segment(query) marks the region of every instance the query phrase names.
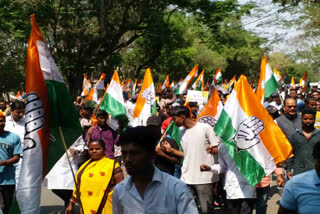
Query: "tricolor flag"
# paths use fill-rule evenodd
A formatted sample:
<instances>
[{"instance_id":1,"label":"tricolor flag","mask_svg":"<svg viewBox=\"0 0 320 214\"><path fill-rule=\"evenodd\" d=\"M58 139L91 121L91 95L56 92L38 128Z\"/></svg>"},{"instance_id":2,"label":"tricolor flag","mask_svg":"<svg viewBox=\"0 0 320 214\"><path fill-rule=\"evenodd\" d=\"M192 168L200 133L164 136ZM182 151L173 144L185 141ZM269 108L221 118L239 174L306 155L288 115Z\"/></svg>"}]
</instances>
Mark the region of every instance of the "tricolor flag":
<instances>
[{"instance_id":1,"label":"tricolor flag","mask_svg":"<svg viewBox=\"0 0 320 214\"><path fill-rule=\"evenodd\" d=\"M124 91L125 90L129 88L130 87L131 79L130 77L123 86Z\"/></svg>"},{"instance_id":2,"label":"tricolor flag","mask_svg":"<svg viewBox=\"0 0 320 214\"><path fill-rule=\"evenodd\" d=\"M200 75L199 75L197 79L192 86L193 89L199 91L204 91L204 68L203 70Z\"/></svg>"},{"instance_id":3,"label":"tricolor flag","mask_svg":"<svg viewBox=\"0 0 320 214\"><path fill-rule=\"evenodd\" d=\"M171 89L174 87L174 79L169 86L168 88Z\"/></svg>"},{"instance_id":4,"label":"tricolor flag","mask_svg":"<svg viewBox=\"0 0 320 214\"><path fill-rule=\"evenodd\" d=\"M303 88L301 92L302 93L306 92L306 91L310 90L310 84L307 71L305 71L303 82L304 84L303 83Z\"/></svg>"},{"instance_id":5,"label":"tricolor flag","mask_svg":"<svg viewBox=\"0 0 320 214\"><path fill-rule=\"evenodd\" d=\"M256 92L256 96L257 96L261 103L263 103L265 97L266 98L267 98L277 89L278 85L276 79L275 79L272 71L270 65L269 67L268 61L265 55L264 55L262 60L261 67L260 77L258 83Z\"/></svg>"},{"instance_id":6,"label":"tricolor flag","mask_svg":"<svg viewBox=\"0 0 320 214\"><path fill-rule=\"evenodd\" d=\"M216 124L214 130L219 137L221 138L223 143L226 147L230 156L231 156L241 173L251 186L255 186L265 176L272 173L278 163L287 159L292 153L292 148L290 143L279 127L275 123L272 118L264 108L260 101L255 95L245 76L243 74L239 79L234 88L222 111L221 115Z\"/></svg>"},{"instance_id":7,"label":"tricolor flag","mask_svg":"<svg viewBox=\"0 0 320 214\"><path fill-rule=\"evenodd\" d=\"M198 63L190 72L186 78L181 82L179 82L179 85L175 93L176 94L183 94L187 93L188 86L192 80L194 76L198 70Z\"/></svg>"},{"instance_id":8,"label":"tricolor flag","mask_svg":"<svg viewBox=\"0 0 320 214\"><path fill-rule=\"evenodd\" d=\"M86 74L83 74L83 79L82 90L83 90L86 84L87 80Z\"/></svg>"},{"instance_id":9,"label":"tricolor flag","mask_svg":"<svg viewBox=\"0 0 320 214\"><path fill-rule=\"evenodd\" d=\"M214 128L214 127L218 120L223 109L223 105L220 99L220 97L217 89L215 89L209 100L197 117L197 121L204 123L206 123L210 125Z\"/></svg>"},{"instance_id":10,"label":"tricolor flag","mask_svg":"<svg viewBox=\"0 0 320 214\"><path fill-rule=\"evenodd\" d=\"M155 90L153 80L151 73L151 69L147 67L141 89L136 101L136 104L134 109L133 116L135 118L141 118L142 120L147 118L156 112L156 107Z\"/></svg>"},{"instance_id":11,"label":"tricolor flag","mask_svg":"<svg viewBox=\"0 0 320 214\"><path fill-rule=\"evenodd\" d=\"M18 91L16 95L16 99L18 100L22 100L23 99L22 96L22 92L20 91Z\"/></svg>"},{"instance_id":12,"label":"tricolor flag","mask_svg":"<svg viewBox=\"0 0 320 214\"><path fill-rule=\"evenodd\" d=\"M180 128L176 126L173 122L172 120L171 122L167 128L166 130L168 134L169 134L172 139L174 139L178 146L179 150L181 150L180 137Z\"/></svg>"},{"instance_id":13,"label":"tricolor flag","mask_svg":"<svg viewBox=\"0 0 320 214\"><path fill-rule=\"evenodd\" d=\"M280 72L276 70L275 66L274 69L273 74L277 82L280 82L281 78L282 80Z\"/></svg>"},{"instance_id":14,"label":"tricolor flag","mask_svg":"<svg viewBox=\"0 0 320 214\"><path fill-rule=\"evenodd\" d=\"M213 86L214 85L220 83L222 80L222 75L220 67L216 72L213 78L214 82Z\"/></svg>"},{"instance_id":15,"label":"tricolor flag","mask_svg":"<svg viewBox=\"0 0 320 214\"><path fill-rule=\"evenodd\" d=\"M83 88L83 92L82 90L81 96L87 96L89 93L90 87L91 89L91 84L90 80L86 80L85 83L85 84Z\"/></svg>"},{"instance_id":16,"label":"tricolor flag","mask_svg":"<svg viewBox=\"0 0 320 214\"><path fill-rule=\"evenodd\" d=\"M291 80L291 85L290 83L291 88L295 88L295 84L294 77L292 77Z\"/></svg>"},{"instance_id":17,"label":"tricolor flag","mask_svg":"<svg viewBox=\"0 0 320 214\"><path fill-rule=\"evenodd\" d=\"M134 95L135 93L136 88L137 84L137 79L135 79L135 81L131 91L131 95Z\"/></svg>"},{"instance_id":18,"label":"tricolor flag","mask_svg":"<svg viewBox=\"0 0 320 214\"><path fill-rule=\"evenodd\" d=\"M299 84L301 87L304 87L305 84L303 79L301 78L300 77Z\"/></svg>"},{"instance_id":19,"label":"tricolor flag","mask_svg":"<svg viewBox=\"0 0 320 214\"><path fill-rule=\"evenodd\" d=\"M35 214L40 213L40 203L41 183L46 174L57 161L64 154L64 148L59 131L60 127L68 147L81 135L82 131L77 114L74 109L72 99L68 92L66 85L53 59L47 46L44 42L34 15L31 15L31 24L32 28L29 40L27 54L26 77L26 90L27 94L26 101L26 131L24 141L23 156L19 181L17 189L17 199L22 214L23 213Z\"/></svg>"},{"instance_id":20,"label":"tricolor flag","mask_svg":"<svg viewBox=\"0 0 320 214\"><path fill-rule=\"evenodd\" d=\"M168 88L170 83L169 80L169 75L167 75L165 80L161 88L163 90L166 88Z\"/></svg>"},{"instance_id":21,"label":"tricolor flag","mask_svg":"<svg viewBox=\"0 0 320 214\"><path fill-rule=\"evenodd\" d=\"M91 101L95 101L93 102L98 103L98 90L103 90L104 88L104 83L105 75L106 74L102 73L99 79L94 85L91 89L89 93L85 98L85 100Z\"/></svg>"},{"instance_id":22,"label":"tricolor flag","mask_svg":"<svg viewBox=\"0 0 320 214\"><path fill-rule=\"evenodd\" d=\"M100 104L100 105L99 109L104 110L108 113L113 117L119 119L123 119L126 115L126 110L124 102L124 100L122 92L122 88L120 84L119 78L117 70L115 70L110 83L109 87L108 87L104 96Z\"/></svg>"},{"instance_id":23,"label":"tricolor flag","mask_svg":"<svg viewBox=\"0 0 320 214\"><path fill-rule=\"evenodd\" d=\"M228 83L226 87L226 88L230 90L232 87L236 82L236 75L234 75L234 76Z\"/></svg>"},{"instance_id":24,"label":"tricolor flag","mask_svg":"<svg viewBox=\"0 0 320 214\"><path fill-rule=\"evenodd\" d=\"M161 94L162 90L162 84L160 83L158 83L156 90L157 95L158 94Z\"/></svg>"}]
</instances>

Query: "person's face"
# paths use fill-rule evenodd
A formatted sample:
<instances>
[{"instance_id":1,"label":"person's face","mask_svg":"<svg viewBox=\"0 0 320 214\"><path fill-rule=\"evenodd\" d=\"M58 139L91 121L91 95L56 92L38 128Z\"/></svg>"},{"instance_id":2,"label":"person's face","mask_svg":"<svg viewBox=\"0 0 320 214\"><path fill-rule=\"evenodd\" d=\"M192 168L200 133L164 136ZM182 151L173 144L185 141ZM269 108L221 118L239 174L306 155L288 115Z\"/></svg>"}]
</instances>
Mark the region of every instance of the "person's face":
<instances>
[{"instance_id":1,"label":"person's face","mask_svg":"<svg viewBox=\"0 0 320 214\"><path fill-rule=\"evenodd\" d=\"M102 127L106 125L106 120L108 119L102 116L98 116L100 117L97 117L97 125L100 127Z\"/></svg>"},{"instance_id":2,"label":"person's face","mask_svg":"<svg viewBox=\"0 0 320 214\"><path fill-rule=\"evenodd\" d=\"M105 156L105 151L103 147L97 142L93 142L89 144L89 155L92 160L99 160Z\"/></svg>"},{"instance_id":3,"label":"person's face","mask_svg":"<svg viewBox=\"0 0 320 214\"><path fill-rule=\"evenodd\" d=\"M316 105L317 111L320 111L320 101L316 101Z\"/></svg>"},{"instance_id":4,"label":"person's face","mask_svg":"<svg viewBox=\"0 0 320 214\"><path fill-rule=\"evenodd\" d=\"M185 116L181 115L183 116L173 116L172 119L174 124L178 127L180 127L184 125Z\"/></svg>"},{"instance_id":5,"label":"person's face","mask_svg":"<svg viewBox=\"0 0 320 214\"><path fill-rule=\"evenodd\" d=\"M84 109L80 109L79 114L81 118L84 118L89 119L91 116L90 111Z\"/></svg>"},{"instance_id":6,"label":"person's face","mask_svg":"<svg viewBox=\"0 0 320 214\"><path fill-rule=\"evenodd\" d=\"M289 96L294 98L298 97L297 96L296 90L290 90L289 92Z\"/></svg>"},{"instance_id":7,"label":"person's face","mask_svg":"<svg viewBox=\"0 0 320 214\"><path fill-rule=\"evenodd\" d=\"M307 107L311 108L315 110L317 110L317 105L315 100L310 100L308 104L307 103Z\"/></svg>"},{"instance_id":8,"label":"person's face","mask_svg":"<svg viewBox=\"0 0 320 214\"><path fill-rule=\"evenodd\" d=\"M167 106L166 109L166 113L169 117L171 114L172 110L172 106Z\"/></svg>"},{"instance_id":9,"label":"person's face","mask_svg":"<svg viewBox=\"0 0 320 214\"><path fill-rule=\"evenodd\" d=\"M280 97L276 97L275 100L276 104L279 105L281 104L281 100Z\"/></svg>"},{"instance_id":10,"label":"person's face","mask_svg":"<svg viewBox=\"0 0 320 214\"><path fill-rule=\"evenodd\" d=\"M186 101L187 95L183 95L183 100Z\"/></svg>"},{"instance_id":11,"label":"person's face","mask_svg":"<svg viewBox=\"0 0 320 214\"><path fill-rule=\"evenodd\" d=\"M319 92L313 92L312 94L312 98L313 97L316 99L320 98L319 97Z\"/></svg>"},{"instance_id":12,"label":"person's face","mask_svg":"<svg viewBox=\"0 0 320 214\"><path fill-rule=\"evenodd\" d=\"M146 171L152 164L152 161L154 157L154 153L149 153L139 146L134 144L126 144L121 146L121 150L124 164L129 175L143 175Z\"/></svg>"},{"instance_id":13,"label":"person's face","mask_svg":"<svg viewBox=\"0 0 320 214\"><path fill-rule=\"evenodd\" d=\"M297 107L295 99L287 99L285 103L285 105L284 109L285 113L291 116L292 116L296 115L297 109Z\"/></svg>"},{"instance_id":14,"label":"person's face","mask_svg":"<svg viewBox=\"0 0 320 214\"><path fill-rule=\"evenodd\" d=\"M0 120L0 131L3 132L4 131L5 123L6 122L5 117L2 117L1 115Z\"/></svg>"},{"instance_id":15,"label":"person's face","mask_svg":"<svg viewBox=\"0 0 320 214\"><path fill-rule=\"evenodd\" d=\"M306 128L312 128L314 126L315 120L314 115L312 114L304 114L302 117L302 126Z\"/></svg>"},{"instance_id":16,"label":"person's face","mask_svg":"<svg viewBox=\"0 0 320 214\"><path fill-rule=\"evenodd\" d=\"M14 121L16 121L16 122L21 120L25 113L25 109L17 109L12 111L11 110L11 114Z\"/></svg>"},{"instance_id":17,"label":"person's face","mask_svg":"<svg viewBox=\"0 0 320 214\"><path fill-rule=\"evenodd\" d=\"M5 110L6 108L6 103L4 102L0 102L0 108L1 110Z\"/></svg>"}]
</instances>

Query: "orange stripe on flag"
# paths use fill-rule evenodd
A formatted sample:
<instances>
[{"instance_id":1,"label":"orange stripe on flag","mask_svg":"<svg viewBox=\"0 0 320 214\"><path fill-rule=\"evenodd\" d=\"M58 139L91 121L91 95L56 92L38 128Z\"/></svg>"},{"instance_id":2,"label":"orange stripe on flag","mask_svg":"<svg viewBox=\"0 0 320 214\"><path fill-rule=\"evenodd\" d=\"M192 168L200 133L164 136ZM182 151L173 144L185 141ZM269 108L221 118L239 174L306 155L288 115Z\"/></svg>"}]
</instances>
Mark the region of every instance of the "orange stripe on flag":
<instances>
[{"instance_id":1,"label":"orange stripe on flag","mask_svg":"<svg viewBox=\"0 0 320 214\"><path fill-rule=\"evenodd\" d=\"M254 97L254 93L245 76L242 74L234 89L237 93L237 98L240 105L243 111L249 116L255 116L264 122L264 129L259 135L262 141L266 148L274 159L275 164L277 164L281 161L286 160L290 156L292 152L292 148L290 143L278 125L276 125L273 119L265 109L256 95Z\"/></svg>"}]
</instances>

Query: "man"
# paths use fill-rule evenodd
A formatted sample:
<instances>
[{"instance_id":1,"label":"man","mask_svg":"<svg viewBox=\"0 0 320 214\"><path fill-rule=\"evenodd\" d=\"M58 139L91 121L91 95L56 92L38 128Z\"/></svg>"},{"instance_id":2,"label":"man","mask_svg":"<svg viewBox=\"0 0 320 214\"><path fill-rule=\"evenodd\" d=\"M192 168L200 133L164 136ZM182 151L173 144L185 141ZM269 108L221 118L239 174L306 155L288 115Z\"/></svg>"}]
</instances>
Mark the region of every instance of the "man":
<instances>
[{"instance_id":1,"label":"man","mask_svg":"<svg viewBox=\"0 0 320 214\"><path fill-rule=\"evenodd\" d=\"M108 114L103 110L99 110L96 115L97 121L97 125L94 126L89 129L85 140L87 142L93 140L99 139L103 141L105 143L106 157L112 159L114 159L114 145L116 145L117 137L117 133L110 128L107 124Z\"/></svg>"},{"instance_id":2,"label":"man","mask_svg":"<svg viewBox=\"0 0 320 214\"><path fill-rule=\"evenodd\" d=\"M123 161L129 175L125 180L115 186L113 193L112 209L114 214L130 214L153 213L180 214L189 214L198 213L196 206L191 193L188 187L184 183L153 166L153 162L155 155L155 147L157 143L157 137L153 134L153 130L149 127L140 127L128 128L120 137L120 143L123 156Z\"/></svg>"},{"instance_id":3,"label":"man","mask_svg":"<svg viewBox=\"0 0 320 214\"><path fill-rule=\"evenodd\" d=\"M292 98L296 99L297 97L297 92L295 88L290 88L289 91L289 96Z\"/></svg>"},{"instance_id":4,"label":"man","mask_svg":"<svg viewBox=\"0 0 320 214\"><path fill-rule=\"evenodd\" d=\"M272 103L271 101L270 105L275 107L278 111L280 113L282 106L282 102L280 98L279 94L275 94L277 95L272 95Z\"/></svg>"},{"instance_id":5,"label":"man","mask_svg":"<svg viewBox=\"0 0 320 214\"><path fill-rule=\"evenodd\" d=\"M316 99L316 100L320 98L320 96L319 91L312 91L311 96Z\"/></svg>"},{"instance_id":6,"label":"man","mask_svg":"<svg viewBox=\"0 0 320 214\"><path fill-rule=\"evenodd\" d=\"M10 109L11 108L7 107L7 103L2 99L0 101L0 113L2 113L6 116L8 116L10 113Z\"/></svg>"},{"instance_id":7,"label":"man","mask_svg":"<svg viewBox=\"0 0 320 214\"><path fill-rule=\"evenodd\" d=\"M311 170L293 177L285 186L280 202L280 206L277 214L305 213L312 214L318 214L320 210L320 141L314 145L312 156L314 160L314 166L315 170Z\"/></svg>"},{"instance_id":8,"label":"man","mask_svg":"<svg viewBox=\"0 0 320 214\"><path fill-rule=\"evenodd\" d=\"M6 117L6 123L5 130L16 134L19 136L22 147L23 147L24 138L25 132L25 108L26 106L24 102L17 100L16 100L11 103L10 108L11 115ZM20 161L16 164L15 165L15 176L16 184L18 184L19 177L20 173L21 164L22 160L20 158Z\"/></svg>"},{"instance_id":9,"label":"man","mask_svg":"<svg viewBox=\"0 0 320 214\"><path fill-rule=\"evenodd\" d=\"M313 109L305 108L302 112L302 130L298 129L293 135L288 138L291 144L292 144L294 157L290 158L287 162L287 176L289 179L294 175L295 175L314 169L313 161L312 156L312 151L315 144L320 141L320 131L314 128L315 118L316 113Z\"/></svg>"},{"instance_id":10,"label":"man","mask_svg":"<svg viewBox=\"0 0 320 214\"><path fill-rule=\"evenodd\" d=\"M313 109L316 111L317 109L316 99L312 97L310 97L306 99L305 103L306 107Z\"/></svg>"},{"instance_id":11,"label":"man","mask_svg":"<svg viewBox=\"0 0 320 214\"><path fill-rule=\"evenodd\" d=\"M275 121L280 128L286 136L287 138L295 133L296 129L301 129L301 117L298 113L297 115L297 107L296 100L293 98L290 97L285 99L284 106L283 111L284 109L284 114L277 118Z\"/></svg>"},{"instance_id":12,"label":"man","mask_svg":"<svg viewBox=\"0 0 320 214\"><path fill-rule=\"evenodd\" d=\"M20 141L19 135L4 130L6 122L5 114L0 113L0 207L4 214L8 213L13 199L15 188L15 169L13 165L18 162L20 158L20 154L22 153L22 147Z\"/></svg>"},{"instance_id":13,"label":"man","mask_svg":"<svg viewBox=\"0 0 320 214\"><path fill-rule=\"evenodd\" d=\"M319 98L316 102L316 108L317 112L316 115L315 128L320 129L320 102Z\"/></svg>"},{"instance_id":14,"label":"man","mask_svg":"<svg viewBox=\"0 0 320 214\"><path fill-rule=\"evenodd\" d=\"M200 172L199 167L202 163L212 165L217 161L218 145L218 139L215 135L211 126L207 124L194 121L190 117L190 112L188 108L184 106L173 108L172 115L174 124L179 127L183 127L180 132L180 143L183 151L179 151L166 144L164 146L168 152L180 157L184 157L182 168L181 180L190 186L190 187L197 195L199 199L202 212L204 214L213 212L212 208L213 200L213 194L214 182L218 182L220 176L216 175L214 176L212 172ZM208 154L206 150L209 146L214 155Z\"/></svg>"}]
</instances>

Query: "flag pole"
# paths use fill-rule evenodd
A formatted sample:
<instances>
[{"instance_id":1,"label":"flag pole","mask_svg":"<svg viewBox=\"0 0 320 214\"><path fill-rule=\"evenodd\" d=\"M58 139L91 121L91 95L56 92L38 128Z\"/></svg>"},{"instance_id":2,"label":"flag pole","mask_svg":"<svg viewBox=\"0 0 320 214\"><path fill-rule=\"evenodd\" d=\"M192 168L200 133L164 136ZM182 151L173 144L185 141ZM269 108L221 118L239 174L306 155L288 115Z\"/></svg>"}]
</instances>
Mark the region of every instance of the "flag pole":
<instances>
[{"instance_id":1,"label":"flag pole","mask_svg":"<svg viewBox=\"0 0 320 214\"><path fill-rule=\"evenodd\" d=\"M62 131L61 126L59 126L59 130L60 134L64 147L68 162L69 166L71 170L75 185L76 189L77 192L80 193L80 191L77 184L74 171L72 167L72 166L68 152L67 146L66 145L64 136ZM80 194L78 200L79 201L80 209L80 213L83 214L83 209L80 197Z\"/></svg>"}]
</instances>

